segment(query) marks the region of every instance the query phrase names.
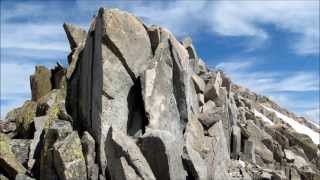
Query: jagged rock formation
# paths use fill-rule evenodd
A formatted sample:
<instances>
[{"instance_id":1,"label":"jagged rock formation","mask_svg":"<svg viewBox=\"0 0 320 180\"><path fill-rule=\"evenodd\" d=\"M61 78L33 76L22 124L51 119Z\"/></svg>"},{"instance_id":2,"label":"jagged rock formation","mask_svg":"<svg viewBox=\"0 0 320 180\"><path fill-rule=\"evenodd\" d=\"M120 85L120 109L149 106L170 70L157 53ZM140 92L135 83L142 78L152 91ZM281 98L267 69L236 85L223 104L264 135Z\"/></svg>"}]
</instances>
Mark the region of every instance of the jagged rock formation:
<instances>
[{"instance_id":1,"label":"jagged rock formation","mask_svg":"<svg viewBox=\"0 0 320 180\"><path fill-rule=\"evenodd\" d=\"M39 179L54 180L58 179L69 180L81 179L96 180L133 180L137 179L182 180L244 180L257 179L294 180L298 179L313 180L320 178L320 162L319 127L300 118L280 107L266 97L258 95L233 83L221 70L209 70L198 56L190 38L178 41L168 29L156 26L148 26L132 14L115 9L101 8L92 21L88 32L70 24L63 24L70 44L71 52L68 57L69 66L65 68L59 64L52 70L37 65L35 73L30 79L32 99L25 102L23 106L8 113L4 122L0 122L0 179ZM305 128L307 132L299 132L298 126Z\"/></svg>"}]
</instances>

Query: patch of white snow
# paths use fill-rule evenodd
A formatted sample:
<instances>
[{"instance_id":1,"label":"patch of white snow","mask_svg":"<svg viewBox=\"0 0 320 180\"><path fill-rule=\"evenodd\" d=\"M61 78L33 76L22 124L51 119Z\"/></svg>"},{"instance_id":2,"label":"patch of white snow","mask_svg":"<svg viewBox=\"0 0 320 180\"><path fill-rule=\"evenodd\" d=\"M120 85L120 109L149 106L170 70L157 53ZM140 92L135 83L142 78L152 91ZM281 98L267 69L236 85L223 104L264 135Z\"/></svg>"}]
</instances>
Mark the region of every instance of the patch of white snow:
<instances>
[{"instance_id":1,"label":"patch of white snow","mask_svg":"<svg viewBox=\"0 0 320 180\"><path fill-rule=\"evenodd\" d=\"M254 110L254 115L261 118L262 120L270 124L270 125L274 125L274 123L268 118L261 113L255 109Z\"/></svg>"},{"instance_id":2,"label":"patch of white snow","mask_svg":"<svg viewBox=\"0 0 320 180\"><path fill-rule=\"evenodd\" d=\"M295 131L299 133L308 135L312 140L315 144L319 144L320 142L320 134L317 132L306 126L302 124L301 124L293 119L289 117L288 117L281 113L271 108L264 106L262 106L266 109L270 111L275 113L277 117L281 119L285 122L289 124Z\"/></svg>"}]
</instances>

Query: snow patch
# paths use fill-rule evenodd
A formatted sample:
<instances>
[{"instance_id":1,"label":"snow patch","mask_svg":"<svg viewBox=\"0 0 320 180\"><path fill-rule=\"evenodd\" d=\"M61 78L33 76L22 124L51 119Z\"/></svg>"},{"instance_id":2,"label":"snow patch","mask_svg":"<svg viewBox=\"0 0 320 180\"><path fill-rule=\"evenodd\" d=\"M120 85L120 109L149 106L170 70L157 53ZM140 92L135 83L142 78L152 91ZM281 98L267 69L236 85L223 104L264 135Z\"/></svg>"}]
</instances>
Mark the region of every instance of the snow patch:
<instances>
[{"instance_id":1,"label":"snow patch","mask_svg":"<svg viewBox=\"0 0 320 180\"><path fill-rule=\"evenodd\" d=\"M261 118L261 119L271 125L274 125L274 123L268 118L261 113L255 109L254 110L254 115Z\"/></svg>"},{"instance_id":2,"label":"snow patch","mask_svg":"<svg viewBox=\"0 0 320 180\"><path fill-rule=\"evenodd\" d=\"M293 119L289 117L288 117L281 113L271 108L267 107L263 105L264 108L270 111L275 113L277 117L281 119L285 122L289 124L295 131L299 133L308 135L312 140L315 144L319 144L320 140L320 134L308 127L302 124L301 124Z\"/></svg>"}]
</instances>

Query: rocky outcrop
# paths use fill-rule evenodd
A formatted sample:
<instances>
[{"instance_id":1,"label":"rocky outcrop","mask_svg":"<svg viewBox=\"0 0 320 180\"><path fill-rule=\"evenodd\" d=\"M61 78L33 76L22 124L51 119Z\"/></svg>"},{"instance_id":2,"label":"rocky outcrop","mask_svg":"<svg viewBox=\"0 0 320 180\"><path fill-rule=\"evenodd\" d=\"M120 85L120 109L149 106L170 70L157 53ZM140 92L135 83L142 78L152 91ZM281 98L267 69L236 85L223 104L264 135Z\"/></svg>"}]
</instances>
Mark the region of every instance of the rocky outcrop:
<instances>
[{"instance_id":1,"label":"rocky outcrop","mask_svg":"<svg viewBox=\"0 0 320 180\"><path fill-rule=\"evenodd\" d=\"M7 138L5 134L0 133L0 162L1 172L6 174L8 177L13 179L18 174L23 174L27 171L26 170L22 165L16 158L14 153L12 151L9 142L10 141L8 137Z\"/></svg>"},{"instance_id":2,"label":"rocky outcrop","mask_svg":"<svg viewBox=\"0 0 320 180\"><path fill-rule=\"evenodd\" d=\"M48 69L43 66L37 66L35 74L30 77L32 100L28 100L20 107L8 112L4 122L0 122L0 179L36 179L55 180L59 179L118 180L150 180L154 179L165 180L206 180L307 179L320 179L320 147L308 133L299 133L275 112L278 112L315 132L320 133L316 127L282 108L266 97L259 95L233 83L222 70L209 69L201 58L189 37L180 42L169 30L155 25L149 26L132 14L116 9L101 8L91 21L90 27L87 32L79 27L65 23L63 26L69 42L71 51L68 57L68 68L58 63L53 69Z\"/></svg>"}]
</instances>

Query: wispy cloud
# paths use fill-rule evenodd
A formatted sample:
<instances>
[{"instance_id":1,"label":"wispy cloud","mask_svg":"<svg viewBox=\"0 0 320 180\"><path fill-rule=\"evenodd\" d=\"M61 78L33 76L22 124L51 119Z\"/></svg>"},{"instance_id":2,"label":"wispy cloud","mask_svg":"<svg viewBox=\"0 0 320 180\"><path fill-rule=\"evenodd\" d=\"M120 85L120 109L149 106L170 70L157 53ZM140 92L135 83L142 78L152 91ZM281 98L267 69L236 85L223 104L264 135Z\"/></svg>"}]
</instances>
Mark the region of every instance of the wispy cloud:
<instances>
[{"instance_id":1,"label":"wispy cloud","mask_svg":"<svg viewBox=\"0 0 320 180\"><path fill-rule=\"evenodd\" d=\"M257 71L253 69L257 60L253 58L248 60L249 59L240 59L234 60L227 60L223 62L218 64L215 68L222 69L228 73L232 78L236 82L250 88L255 91L262 93L278 92L285 91L291 91L295 92L304 91L316 91L320 90L319 77L318 72L300 72L302 71L288 73L284 72L267 72Z\"/></svg>"},{"instance_id":2,"label":"wispy cloud","mask_svg":"<svg viewBox=\"0 0 320 180\"><path fill-rule=\"evenodd\" d=\"M224 62L217 65L216 68L224 70L231 79L237 84L241 85L261 94L266 95L282 106L287 108L292 111L296 112L302 115L308 114L315 122L319 122L319 116L315 116L316 111L319 107L319 102L315 99L319 99L319 93L320 87L319 80L319 76L318 72L288 72L290 73L275 71L267 72L263 72L255 70L257 59L253 58L249 59L240 59L234 60L228 60ZM300 95L312 92L311 98L306 98Z\"/></svg>"}]
</instances>

